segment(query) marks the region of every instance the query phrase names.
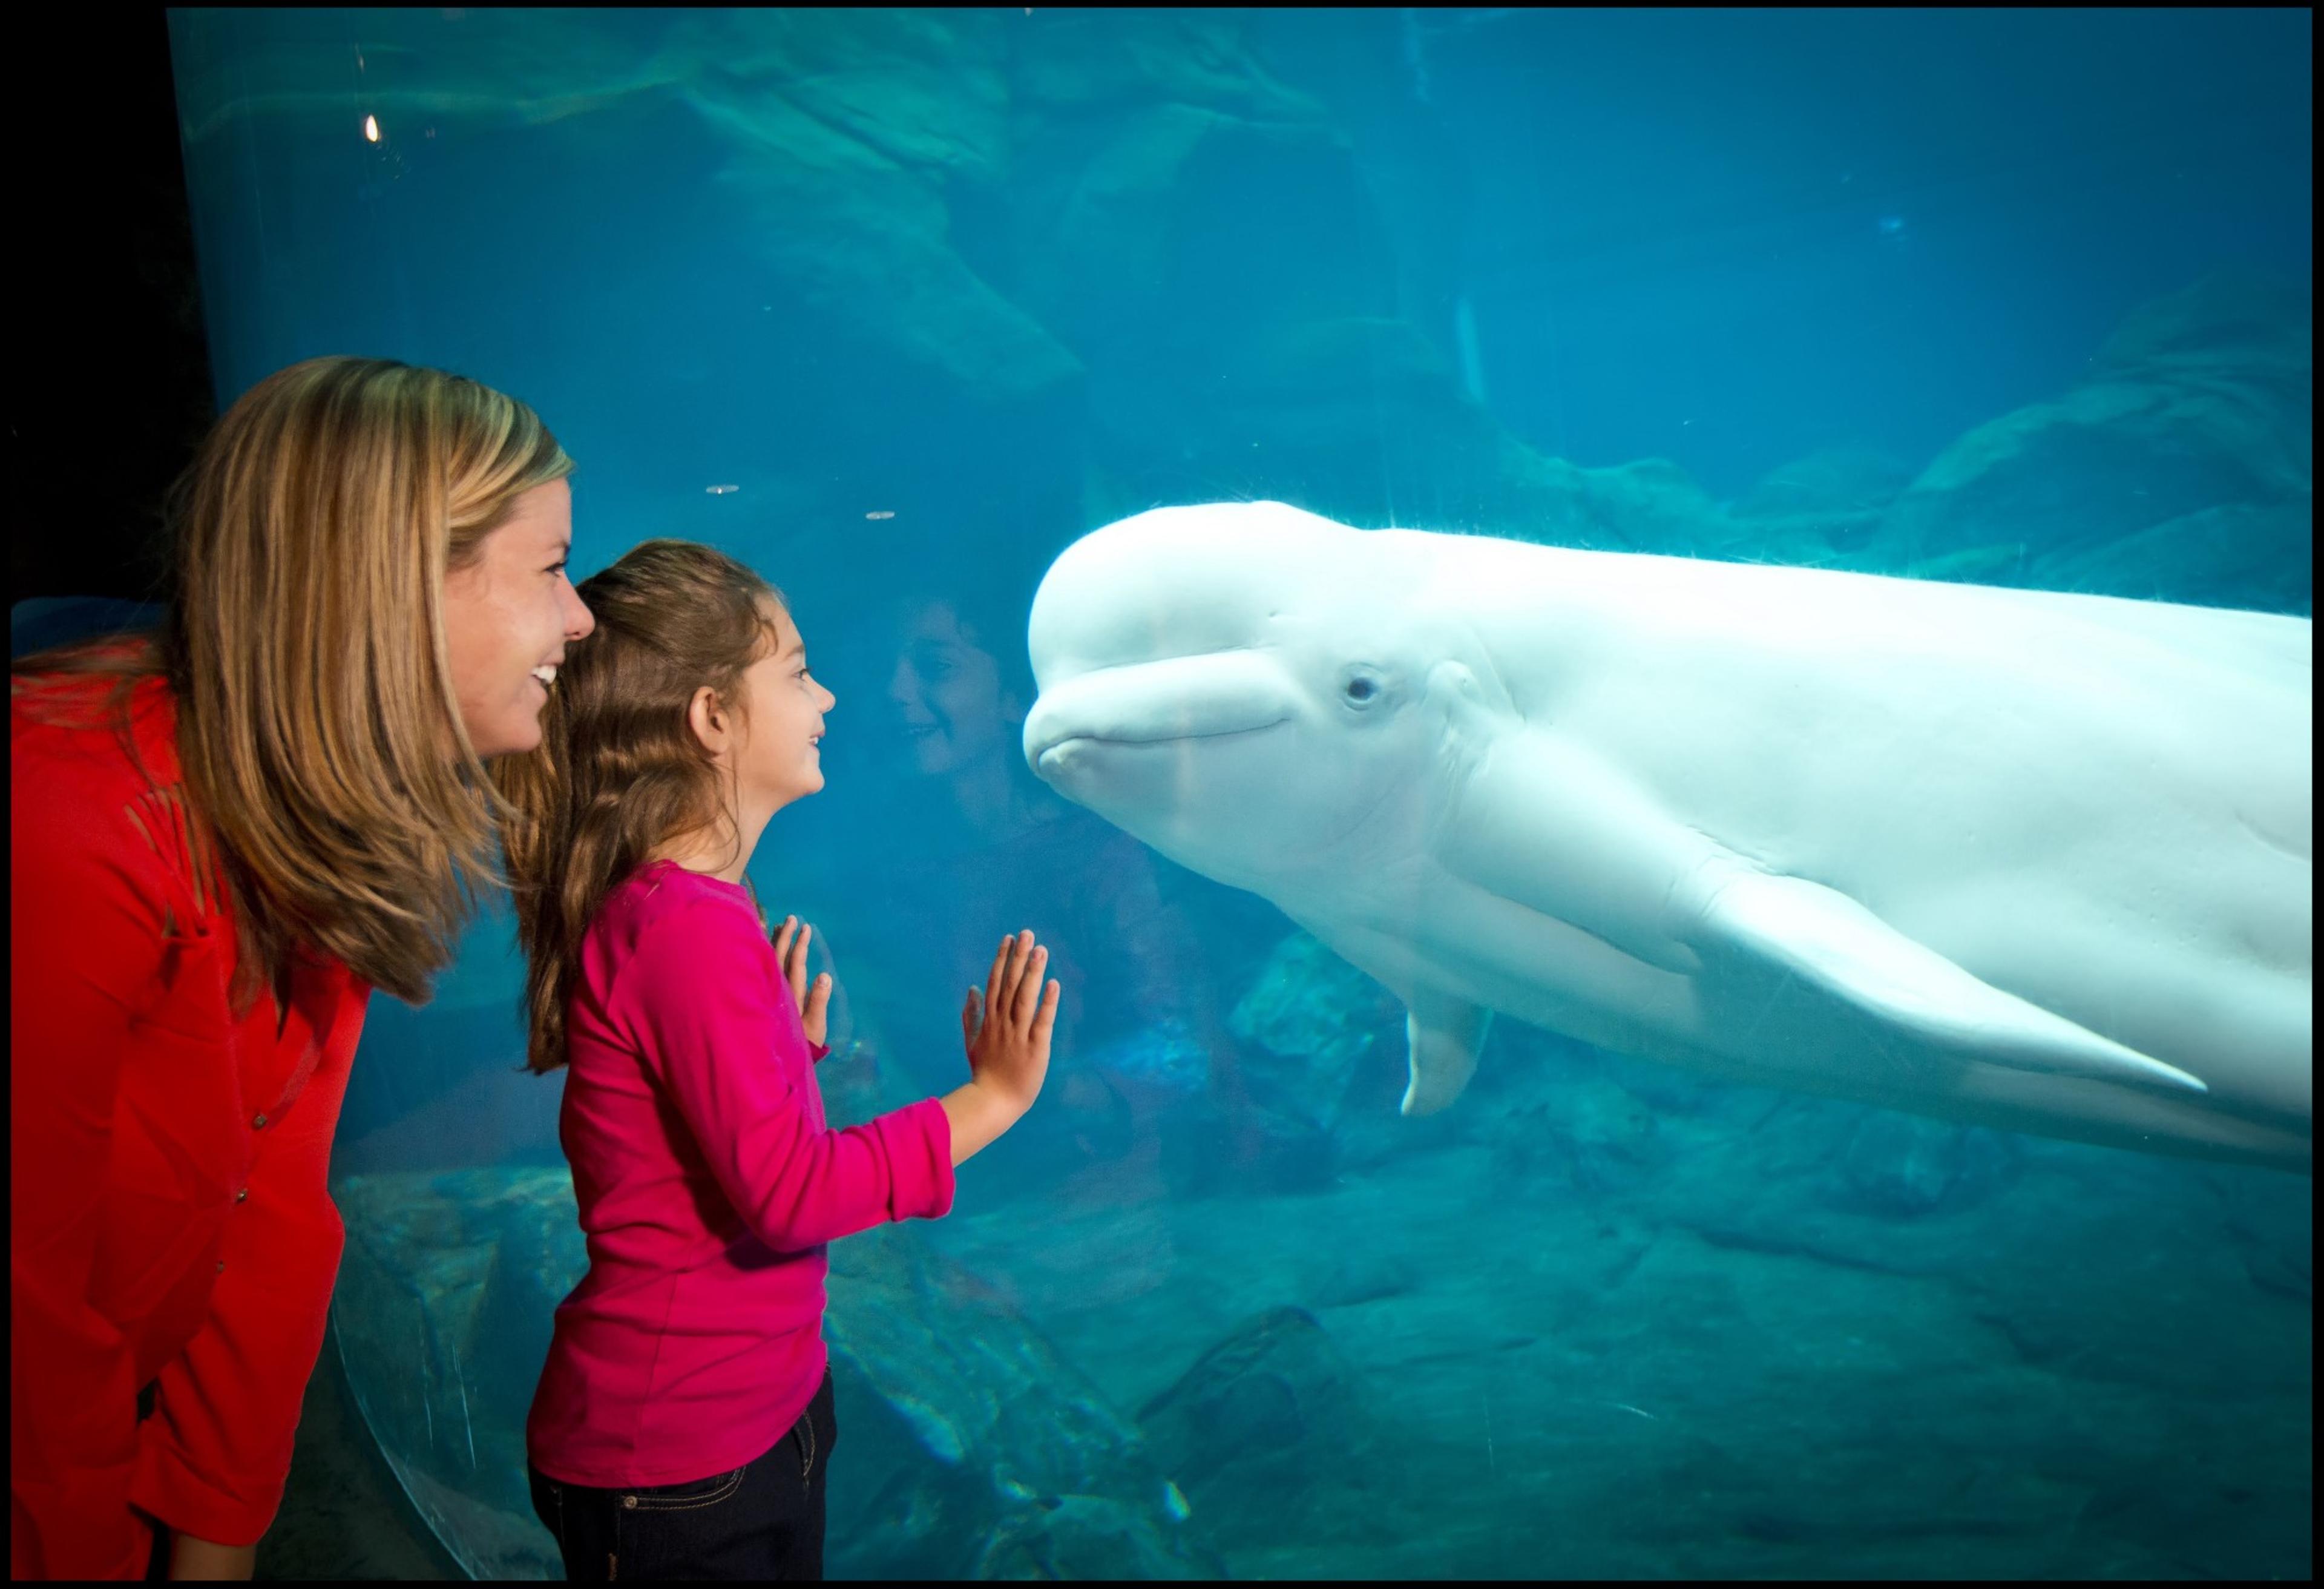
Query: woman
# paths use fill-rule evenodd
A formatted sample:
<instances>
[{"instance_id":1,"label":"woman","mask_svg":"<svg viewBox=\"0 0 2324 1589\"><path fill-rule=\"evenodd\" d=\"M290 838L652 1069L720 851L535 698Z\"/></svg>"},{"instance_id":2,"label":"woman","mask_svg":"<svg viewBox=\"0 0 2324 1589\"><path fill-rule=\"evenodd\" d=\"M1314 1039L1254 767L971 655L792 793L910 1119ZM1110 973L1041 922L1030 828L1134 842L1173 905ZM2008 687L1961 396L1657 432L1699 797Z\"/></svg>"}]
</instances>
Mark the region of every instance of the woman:
<instances>
[{"instance_id":1,"label":"woman","mask_svg":"<svg viewBox=\"0 0 2324 1589\"><path fill-rule=\"evenodd\" d=\"M343 1230L324 1187L332 1132L371 987L422 1002L495 863L497 809L483 758L531 750L563 649L593 627L566 575L571 462L530 409L473 381L383 361L327 357L291 366L254 387L214 429L180 487L177 588L159 640L117 640L17 663L12 681L12 1571L19 1577L246 1577L283 1490L303 1390L320 1348Z\"/></svg>"}]
</instances>

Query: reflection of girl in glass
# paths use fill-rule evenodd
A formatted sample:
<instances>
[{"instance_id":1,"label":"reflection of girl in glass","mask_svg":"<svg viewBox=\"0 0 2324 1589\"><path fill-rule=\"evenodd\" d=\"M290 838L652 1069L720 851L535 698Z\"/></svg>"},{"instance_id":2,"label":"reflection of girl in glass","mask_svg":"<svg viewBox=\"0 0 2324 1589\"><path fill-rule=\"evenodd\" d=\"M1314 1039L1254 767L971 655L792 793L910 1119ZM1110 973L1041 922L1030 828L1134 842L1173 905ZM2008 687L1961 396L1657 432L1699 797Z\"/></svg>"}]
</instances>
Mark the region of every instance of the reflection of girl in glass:
<instances>
[{"instance_id":1,"label":"reflection of girl in glass","mask_svg":"<svg viewBox=\"0 0 2324 1589\"><path fill-rule=\"evenodd\" d=\"M1138 1073L1135 1064L1166 1031L1202 1052L1214 1085L1231 1080L1232 1048L1213 1001L1216 978L1194 928L1162 889L1162 864L1138 840L1055 795L1027 769L1020 743L1023 721L1035 693L1022 636L1035 577L1006 586L1006 575L954 564L949 580L907 588L886 604L873 678L883 686L913 841L844 892L832 928L850 965L912 966L919 981L973 964L981 939L1015 921L1029 922L1054 950L1050 972L1064 986L1070 1015L1057 1031L1053 1107L992 1166L1001 1178L1056 1193L1059 1174L1102 1173L1112 1196L1151 1197L1163 1189L1138 1163L1153 1150L1162 1113L1195 1106L1185 1079ZM882 1002L883 1050L908 1066L944 1017L937 1006L894 998Z\"/></svg>"}]
</instances>

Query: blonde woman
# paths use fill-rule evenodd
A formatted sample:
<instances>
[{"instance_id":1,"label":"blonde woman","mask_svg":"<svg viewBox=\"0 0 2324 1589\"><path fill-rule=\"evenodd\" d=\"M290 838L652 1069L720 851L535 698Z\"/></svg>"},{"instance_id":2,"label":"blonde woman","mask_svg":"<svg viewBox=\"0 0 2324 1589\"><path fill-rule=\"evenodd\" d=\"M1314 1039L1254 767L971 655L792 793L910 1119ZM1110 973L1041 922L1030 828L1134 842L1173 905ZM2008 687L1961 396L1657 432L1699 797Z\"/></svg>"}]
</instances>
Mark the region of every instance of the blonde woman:
<instances>
[{"instance_id":1,"label":"blonde woman","mask_svg":"<svg viewBox=\"0 0 2324 1589\"><path fill-rule=\"evenodd\" d=\"M12 678L12 1575L26 1578L246 1577L281 1497L344 1236L324 1184L333 1131L371 989L424 1002L479 889L493 878L499 808L483 759L531 750L563 651L594 625L566 575L571 462L530 409L473 381L383 361L328 357L281 370L244 394L209 435L180 489L178 587L160 637L118 639L19 662Z\"/></svg>"}]
</instances>

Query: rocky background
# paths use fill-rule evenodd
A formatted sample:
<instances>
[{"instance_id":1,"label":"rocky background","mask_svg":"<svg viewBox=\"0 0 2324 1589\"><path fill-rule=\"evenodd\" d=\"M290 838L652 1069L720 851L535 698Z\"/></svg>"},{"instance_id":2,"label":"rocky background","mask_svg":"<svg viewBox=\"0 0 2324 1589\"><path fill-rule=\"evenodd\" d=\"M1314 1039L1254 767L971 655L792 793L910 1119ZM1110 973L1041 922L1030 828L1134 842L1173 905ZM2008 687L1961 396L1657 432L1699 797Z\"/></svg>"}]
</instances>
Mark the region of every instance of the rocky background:
<instances>
[{"instance_id":1,"label":"rocky background","mask_svg":"<svg viewBox=\"0 0 2324 1589\"><path fill-rule=\"evenodd\" d=\"M1262 1093L1333 1121L1260 1159L1224 1166L1201 1104L1157 1123L1185 1152L1113 1154L1074 1185L978 1197L936 1226L889 1227L835 1246L828 1326L844 1435L832 1487L831 1572L842 1576L1656 1576L2255 1578L2303 1575L2312 1550L2312 1210L2308 1180L2009 1136L1821 1100L1716 1086L1503 1023L1460 1108L1422 1122L1397 1117L1400 1038L1384 993L1295 939L1253 985L1241 1012ZM556 1557L524 1500L521 1426L556 1303L584 1267L568 1178L558 1169L362 1175L337 1187L350 1237L334 1319L357 1400L420 1511L477 1576L553 1576Z\"/></svg>"},{"instance_id":2,"label":"rocky background","mask_svg":"<svg viewBox=\"0 0 2324 1589\"><path fill-rule=\"evenodd\" d=\"M1229 11L1020 14L991 8L944 12L422 13L381 23L346 76L345 29L324 14L180 13L175 24L180 89L220 383L229 392L322 341L413 345L537 395L635 530L705 533L798 579L843 536L860 572L866 502L1010 540L1029 577L1081 530L1157 503L1272 495L1356 524L1455 529L1612 549L1748 558L2307 612L2311 590L2311 293L2308 282L2227 271L2136 311L2092 356L2080 382L1980 426L1926 461L1846 444L1785 464L1730 502L1715 499L1665 460L1579 467L1509 434L1463 379L1435 285L1413 280L1430 246L1406 175L1349 127L1370 79L1334 96L1288 86L1253 49L1251 16ZM499 272L377 247L392 227L450 233ZM314 217L254 221L235 184L256 181L313 196ZM350 152L345 123L367 114L381 142ZM697 478L737 487L707 502Z\"/></svg>"},{"instance_id":3,"label":"rocky background","mask_svg":"<svg viewBox=\"0 0 2324 1589\"><path fill-rule=\"evenodd\" d=\"M1504 427L1464 361L1428 245L1431 196L1363 130L1351 96L1278 70L1236 12L1053 13L964 12L404 13L350 35L339 13L175 13L180 91L215 355L229 392L294 356L354 345L458 365L538 399L584 464L604 559L645 533L687 533L742 552L841 626L864 576L967 544L1009 563L1025 596L1049 556L1081 530L1157 503L1277 496L1345 521L2309 614L2312 607L2312 327L2308 282L2221 269L2135 309L2071 376L1922 458L1836 442L1722 495L1658 457L1585 467ZM1205 1056L1159 1027L1106 1057L1139 1103L1117 1137L1087 1144L1069 1183L1000 1186L945 1222L839 1244L830 1328L845 1441L833 1485L832 1569L853 1575L2308 1576L2312 1560L2311 1218L2308 1180L2007 1137L1682 1077L1501 1022L1470 1095L1443 1118L1400 1120L1401 1033L1382 991L1278 924L1227 990L1233 1052ZM538 1576L555 1561L524 1502L520 1427L553 1307L581 1265L568 1179L550 1163L433 1171L342 1165L349 1245L335 1326L355 1398L410 1498L470 1571ZM444 1028L443 1059L366 1054L432 1134L485 1118L452 1085L477 1041ZM827 1064L835 1112L881 1101L871 1055Z\"/></svg>"}]
</instances>

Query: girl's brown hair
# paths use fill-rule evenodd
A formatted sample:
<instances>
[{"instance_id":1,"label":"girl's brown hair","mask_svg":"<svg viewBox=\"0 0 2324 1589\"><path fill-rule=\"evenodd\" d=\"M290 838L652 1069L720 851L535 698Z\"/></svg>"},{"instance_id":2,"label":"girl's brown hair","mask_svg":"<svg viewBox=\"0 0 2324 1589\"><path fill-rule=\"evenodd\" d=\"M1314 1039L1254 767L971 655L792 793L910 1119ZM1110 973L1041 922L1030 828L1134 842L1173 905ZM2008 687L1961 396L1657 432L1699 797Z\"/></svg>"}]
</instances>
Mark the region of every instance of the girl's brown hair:
<instances>
[{"instance_id":1,"label":"girl's brown hair","mask_svg":"<svg viewBox=\"0 0 2324 1589\"><path fill-rule=\"evenodd\" d=\"M709 547L678 540L645 541L576 588L597 622L593 635L569 648L543 720L543 741L535 751L494 762L497 785L515 810L506 827L508 873L527 959L528 1063L537 1073L554 1069L567 1060L566 1012L585 933L608 892L665 842L733 822L733 809L711 755L690 726L689 706L698 689L707 686L727 711L742 712L741 676L772 643L781 595L747 566Z\"/></svg>"},{"instance_id":2,"label":"girl's brown hair","mask_svg":"<svg viewBox=\"0 0 2324 1589\"><path fill-rule=\"evenodd\" d=\"M12 696L22 699L62 675L113 674L118 707L140 678L165 677L175 700L177 748L200 845L228 883L240 946L232 1000L245 1011L263 987L281 985L293 949L304 945L337 957L365 981L410 1002L423 1002L473 910L476 891L495 882L496 800L460 718L449 668L442 597L447 573L472 565L525 492L569 475L574 465L531 408L468 378L385 360L325 356L286 367L247 391L210 431L171 494L177 583L157 642L124 646L118 640L27 659L12 666Z\"/></svg>"}]
</instances>

